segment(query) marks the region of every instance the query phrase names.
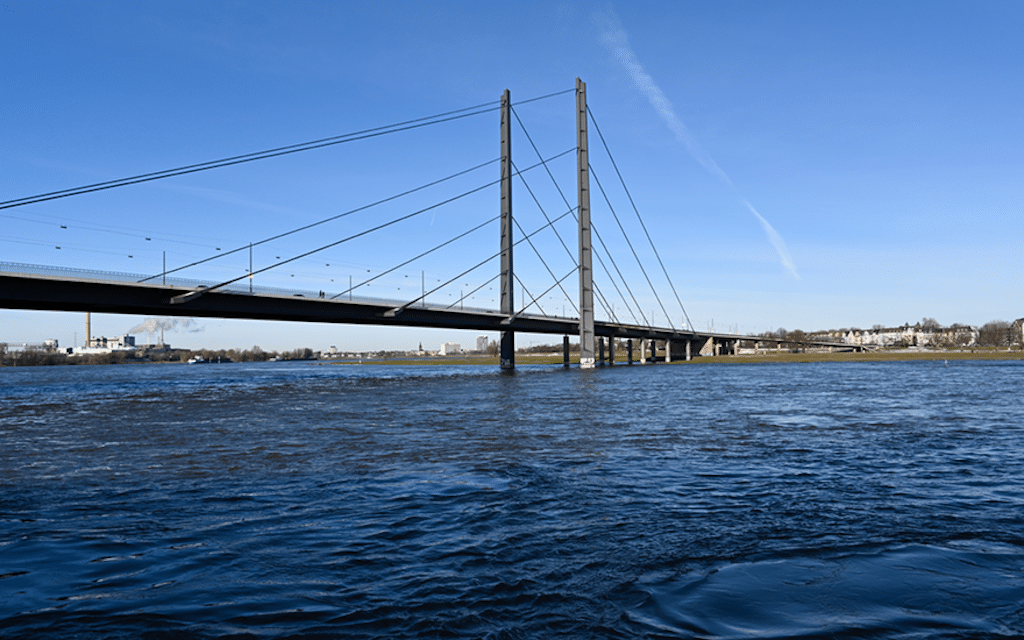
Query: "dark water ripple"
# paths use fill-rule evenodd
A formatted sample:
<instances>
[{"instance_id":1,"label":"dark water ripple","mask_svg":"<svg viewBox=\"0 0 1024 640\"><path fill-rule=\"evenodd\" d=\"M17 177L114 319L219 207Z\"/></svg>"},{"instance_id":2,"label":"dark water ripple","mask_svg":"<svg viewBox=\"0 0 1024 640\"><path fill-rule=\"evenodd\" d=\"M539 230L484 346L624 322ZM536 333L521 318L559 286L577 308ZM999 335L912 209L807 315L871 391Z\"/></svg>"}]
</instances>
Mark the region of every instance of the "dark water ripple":
<instances>
[{"instance_id":1,"label":"dark water ripple","mask_svg":"<svg viewBox=\"0 0 1024 640\"><path fill-rule=\"evenodd\" d=\"M1019 400L1024 367L1018 362L617 367L588 373L525 367L509 377L488 368L329 366L301 364L50 368L0 371L0 637L333 637L612 638L1007 637L1024 635L1024 410Z\"/></svg>"}]
</instances>

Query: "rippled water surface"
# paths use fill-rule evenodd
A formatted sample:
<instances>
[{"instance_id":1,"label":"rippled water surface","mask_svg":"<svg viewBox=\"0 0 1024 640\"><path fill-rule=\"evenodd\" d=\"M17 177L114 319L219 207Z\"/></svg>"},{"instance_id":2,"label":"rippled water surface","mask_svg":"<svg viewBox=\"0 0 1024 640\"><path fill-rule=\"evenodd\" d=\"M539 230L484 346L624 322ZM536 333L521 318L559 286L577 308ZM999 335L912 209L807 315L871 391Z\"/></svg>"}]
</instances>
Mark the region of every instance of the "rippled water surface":
<instances>
[{"instance_id":1,"label":"rippled water surface","mask_svg":"<svg viewBox=\"0 0 1024 640\"><path fill-rule=\"evenodd\" d=\"M1024 635L1024 362L941 362L618 366L591 371L525 367L508 376L488 367L333 366L303 363L65 367L0 370L0 637L140 637L793 638L797 637L950 638Z\"/></svg>"}]
</instances>

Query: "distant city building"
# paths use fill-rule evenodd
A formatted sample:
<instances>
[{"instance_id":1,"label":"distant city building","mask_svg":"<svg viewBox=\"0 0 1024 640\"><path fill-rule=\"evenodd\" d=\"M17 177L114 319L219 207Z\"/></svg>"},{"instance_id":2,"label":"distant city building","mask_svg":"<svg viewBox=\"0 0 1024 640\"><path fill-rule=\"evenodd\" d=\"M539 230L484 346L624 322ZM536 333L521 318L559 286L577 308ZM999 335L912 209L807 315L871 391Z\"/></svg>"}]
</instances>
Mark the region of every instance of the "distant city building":
<instances>
[{"instance_id":1,"label":"distant city building","mask_svg":"<svg viewBox=\"0 0 1024 640\"><path fill-rule=\"evenodd\" d=\"M12 352L17 351L34 350L38 350L50 352L55 351L59 349L59 342L55 339L49 339L39 343L18 342L10 343L0 342L0 352L6 350Z\"/></svg>"},{"instance_id":2,"label":"distant city building","mask_svg":"<svg viewBox=\"0 0 1024 640\"><path fill-rule=\"evenodd\" d=\"M124 335L116 338L97 337L88 339L85 347L74 349L73 354L101 354L110 353L116 351L134 351L136 348L135 337L125 333Z\"/></svg>"},{"instance_id":3,"label":"distant city building","mask_svg":"<svg viewBox=\"0 0 1024 640\"><path fill-rule=\"evenodd\" d=\"M851 329L843 337L847 344L856 345L871 345L885 347L934 346L940 344L964 346L976 345L979 333L977 328L963 325L956 325L947 328L937 327L925 328L918 324L892 328L878 327L867 330Z\"/></svg>"},{"instance_id":4,"label":"distant city building","mask_svg":"<svg viewBox=\"0 0 1024 640\"><path fill-rule=\"evenodd\" d=\"M456 343L443 343L439 352L439 355L443 356L452 355L457 355L462 354L462 348L460 344Z\"/></svg>"},{"instance_id":5,"label":"distant city building","mask_svg":"<svg viewBox=\"0 0 1024 640\"><path fill-rule=\"evenodd\" d=\"M476 339L476 351L482 352L486 352L488 348L489 344L489 340L487 336L481 336Z\"/></svg>"},{"instance_id":6,"label":"distant city building","mask_svg":"<svg viewBox=\"0 0 1024 640\"><path fill-rule=\"evenodd\" d=\"M172 349L170 344L166 343L161 339L160 343L137 346L137 351L143 351L148 354L169 352Z\"/></svg>"}]
</instances>

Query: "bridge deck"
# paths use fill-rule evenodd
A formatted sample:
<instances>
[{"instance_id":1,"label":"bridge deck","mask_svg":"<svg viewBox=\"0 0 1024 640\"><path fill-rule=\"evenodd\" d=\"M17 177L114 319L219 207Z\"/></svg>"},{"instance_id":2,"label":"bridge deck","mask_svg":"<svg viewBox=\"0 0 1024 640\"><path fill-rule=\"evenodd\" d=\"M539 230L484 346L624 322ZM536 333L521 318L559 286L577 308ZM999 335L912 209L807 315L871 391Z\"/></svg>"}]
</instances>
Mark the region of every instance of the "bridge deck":
<instances>
[{"instance_id":1,"label":"bridge deck","mask_svg":"<svg viewBox=\"0 0 1024 640\"><path fill-rule=\"evenodd\" d=\"M119 314L227 318L325 323L362 324L441 328L480 331L509 331L544 334L573 335L579 332L578 319L524 313L509 317L499 312L476 309L455 309L431 305L406 307L397 313L388 313L405 303L395 301L327 299L300 294L277 294L231 290L211 290L180 304L171 304L171 299L202 288L147 282L133 282L87 277L31 274L1 271L0 276L0 307L11 309L90 312ZM628 339L685 340L705 340L709 338L725 341L746 340L770 342L761 337L688 331L599 321L595 323L595 335ZM823 342L807 342L811 345L841 347L848 345Z\"/></svg>"}]
</instances>

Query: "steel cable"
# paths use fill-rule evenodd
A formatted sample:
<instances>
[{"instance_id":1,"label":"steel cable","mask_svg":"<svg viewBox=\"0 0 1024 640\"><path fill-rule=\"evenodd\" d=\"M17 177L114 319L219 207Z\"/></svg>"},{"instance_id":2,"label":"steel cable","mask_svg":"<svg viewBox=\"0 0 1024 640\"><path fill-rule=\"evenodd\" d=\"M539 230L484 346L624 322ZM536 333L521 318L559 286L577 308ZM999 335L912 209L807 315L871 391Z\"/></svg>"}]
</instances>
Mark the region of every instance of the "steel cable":
<instances>
[{"instance_id":1,"label":"steel cable","mask_svg":"<svg viewBox=\"0 0 1024 640\"><path fill-rule=\"evenodd\" d=\"M626 194L656 257L668 282L689 326L691 331L694 329L683 304L654 243L643 220L620 171L597 123L592 112L588 105L587 110L590 118L593 122L596 130L610 160L618 176Z\"/></svg>"}]
</instances>

